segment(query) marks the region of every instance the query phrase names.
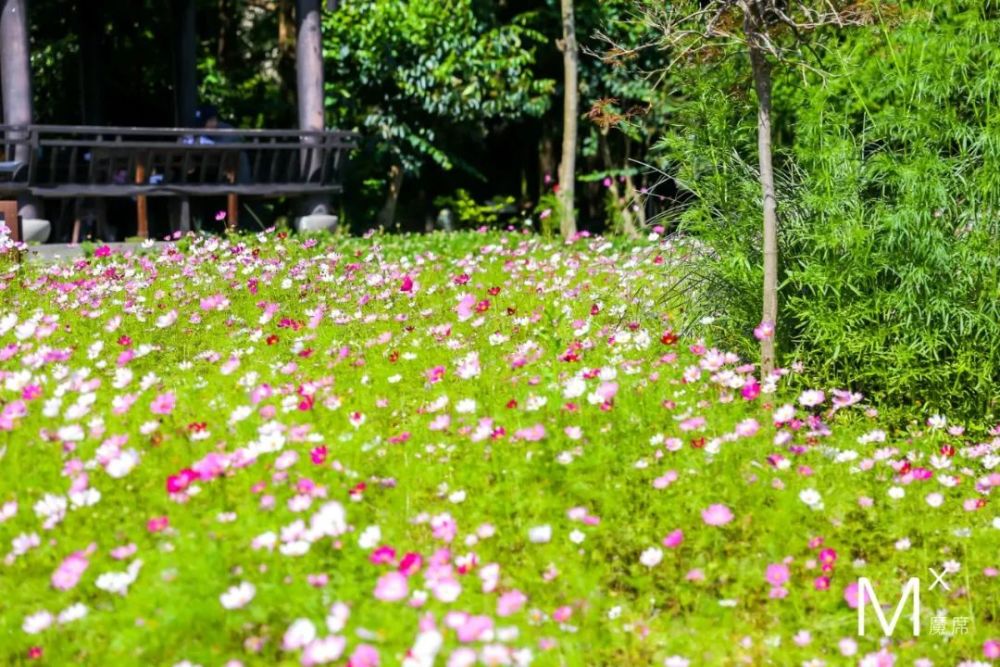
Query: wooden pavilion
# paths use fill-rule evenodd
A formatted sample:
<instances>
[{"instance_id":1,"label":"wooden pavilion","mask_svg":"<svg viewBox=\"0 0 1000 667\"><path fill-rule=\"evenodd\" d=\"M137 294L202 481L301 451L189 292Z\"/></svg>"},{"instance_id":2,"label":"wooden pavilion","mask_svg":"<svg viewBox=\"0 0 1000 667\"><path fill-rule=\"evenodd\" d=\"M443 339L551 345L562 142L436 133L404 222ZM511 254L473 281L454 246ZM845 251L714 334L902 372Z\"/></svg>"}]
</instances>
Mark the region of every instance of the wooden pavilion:
<instances>
[{"instance_id":1,"label":"wooden pavilion","mask_svg":"<svg viewBox=\"0 0 1000 667\"><path fill-rule=\"evenodd\" d=\"M36 154L43 149L36 137L67 127L33 125L29 22L30 0L0 0L0 85L2 89L5 154L0 173L8 165L8 181L18 182L23 172L23 187L4 189L15 194L19 217L26 220L42 217L38 197L44 198L57 190L37 187ZM295 46L298 119L300 161L287 160L288 179L300 179L305 186L295 192L307 198L304 214L314 216L329 216L327 193L335 191L332 185L325 189L316 184L333 183L324 153L317 153L312 142L329 144L324 118L324 91L321 24L322 0L295 0ZM169 154L189 152L184 166L191 172L190 160L194 159L204 175L212 165L219 180L213 183L197 182L198 186L224 187L227 181L234 192L238 189L233 169L225 169L225 156L240 150L216 151L221 156L214 165L212 155L178 146L178 138L186 128L194 128L197 99L196 0L169 0L174 19L175 101L175 128L157 128L157 138L170 137L171 144L157 147L170 149ZM50 196L73 196L83 184L98 196L133 196L137 198L140 236L146 231L143 208L146 196L201 194L192 189L189 174L180 185L164 181L162 172L156 182L149 180L149 146L137 143L138 152L130 157L128 177L132 190L99 189L104 184L97 180L66 183L58 176L78 166L53 163L47 177L66 194ZM104 128L97 126L73 127L74 137L92 136L104 142L104 135L114 135L119 142L123 135L140 133L144 128ZM251 148L260 148L259 142L269 139L273 143L277 132L259 131L261 137L253 137ZM265 194L264 185L255 184L251 190L245 183L239 186L244 193ZM338 0L325 0L326 8L334 11ZM338 133L338 151L347 146L342 140L346 134ZM289 182L282 181L283 190L272 194L289 194ZM342 158L337 152L338 166Z\"/></svg>"}]
</instances>

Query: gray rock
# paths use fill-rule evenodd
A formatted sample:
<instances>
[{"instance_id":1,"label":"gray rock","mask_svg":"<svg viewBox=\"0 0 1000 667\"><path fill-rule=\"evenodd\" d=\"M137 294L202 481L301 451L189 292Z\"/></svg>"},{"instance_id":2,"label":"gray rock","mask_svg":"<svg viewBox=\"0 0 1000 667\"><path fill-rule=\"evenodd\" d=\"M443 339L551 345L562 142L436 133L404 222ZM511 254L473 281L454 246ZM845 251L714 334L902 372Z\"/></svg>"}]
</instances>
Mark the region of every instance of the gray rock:
<instances>
[{"instance_id":1,"label":"gray rock","mask_svg":"<svg viewBox=\"0 0 1000 667\"><path fill-rule=\"evenodd\" d=\"M24 242L29 243L44 243L48 238L51 232L51 225L48 220L40 219L30 219L22 219L22 233L24 237Z\"/></svg>"},{"instance_id":2,"label":"gray rock","mask_svg":"<svg viewBox=\"0 0 1000 667\"><path fill-rule=\"evenodd\" d=\"M331 232L335 230L338 224L339 220L338 216L326 214L314 214L300 217L295 220L295 228L299 233L323 231Z\"/></svg>"}]
</instances>

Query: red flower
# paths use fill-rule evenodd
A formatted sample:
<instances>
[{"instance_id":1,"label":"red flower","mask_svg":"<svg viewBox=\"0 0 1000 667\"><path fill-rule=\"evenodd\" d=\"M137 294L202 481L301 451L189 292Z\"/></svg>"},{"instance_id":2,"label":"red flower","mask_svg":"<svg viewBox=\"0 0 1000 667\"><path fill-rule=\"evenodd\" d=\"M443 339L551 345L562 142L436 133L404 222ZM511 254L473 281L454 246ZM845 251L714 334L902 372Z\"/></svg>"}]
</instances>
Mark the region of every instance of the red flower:
<instances>
[{"instance_id":1,"label":"red flower","mask_svg":"<svg viewBox=\"0 0 1000 667\"><path fill-rule=\"evenodd\" d=\"M501 290L501 287L497 286L493 286L488 289L488 292L491 296L495 296L499 294Z\"/></svg>"},{"instance_id":2,"label":"red flower","mask_svg":"<svg viewBox=\"0 0 1000 667\"><path fill-rule=\"evenodd\" d=\"M38 660L42 658L43 653L43 649L38 646L33 646L28 649L27 655L29 659L34 660Z\"/></svg>"},{"instance_id":3,"label":"red flower","mask_svg":"<svg viewBox=\"0 0 1000 667\"><path fill-rule=\"evenodd\" d=\"M678 340L678 336L669 330L661 336L661 343L669 346L674 345Z\"/></svg>"},{"instance_id":4,"label":"red flower","mask_svg":"<svg viewBox=\"0 0 1000 667\"><path fill-rule=\"evenodd\" d=\"M405 275L401 282L400 291L406 293L412 292L413 286L413 280L409 275Z\"/></svg>"},{"instance_id":5,"label":"red flower","mask_svg":"<svg viewBox=\"0 0 1000 667\"><path fill-rule=\"evenodd\" d=\"M476 304L475 308L476 312L481 313L487 311L490 307L490 302L488 299L484 299Z\"/></svg>"},{"instance_id":6,"label":"red flower","mask_svg":"<svg viewBox=\"0 0 1000 667\"><path fill-rule=\"evenodd\" d=\"M132 343L132 339L126 335L119 336L117 343L124 347L129 347Z\"/></svg>"},{"instance_id":7,"label":"red flower","mask_svg":"<svg viewBox=\"0 0 1000 667\"><path fill-rule=\"evenodd\" d=\"M590 310L590 315L594 316L598 315L600 311L600 308L597 304L593 304Z\"/></svg>"},{"instance_id":8,"label":"red flower","mask_svg":"<svg viewBox=\"0 0 1000 667\"><path fill-rule=\"evenodd\" d=\"M266 340L266 344L270 346L273 345L278 342L279 338L277 335L273 334L268 336Z\"/></svg>"}]
</instances>

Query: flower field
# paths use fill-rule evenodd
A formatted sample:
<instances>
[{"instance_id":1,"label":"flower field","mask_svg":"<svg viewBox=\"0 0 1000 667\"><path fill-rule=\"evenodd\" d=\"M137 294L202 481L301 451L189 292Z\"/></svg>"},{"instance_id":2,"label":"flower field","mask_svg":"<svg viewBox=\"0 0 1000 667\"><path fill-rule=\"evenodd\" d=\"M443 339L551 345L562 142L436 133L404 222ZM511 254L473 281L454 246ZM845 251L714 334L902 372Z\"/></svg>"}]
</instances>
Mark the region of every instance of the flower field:
<instances>
[{"instance_id":1,"label":"flower field","mask_svg":"<svg viewBox=\"0 0 1000 667\"><path fill-rule=\"evenodd\" d=\"M277 235L183 240L164 249L123 255L104 247L85 260L0 266L0 665L445 665L978 665L1000 659L1000 430L976 439L940 415L903 433L888 430L859 393L806 386L792 369L780 377L756 378L754 366L695 337L681 336L659 302L683 247L655 237L638 244L583 238L569 245L522 234L467 234L334 240ZM865 637L857 634L861 576L870 580L890 621L906 582L920 577L921 636L913 637L909 601L887 639L869 603Z\"/></svg>"}]
</instances>

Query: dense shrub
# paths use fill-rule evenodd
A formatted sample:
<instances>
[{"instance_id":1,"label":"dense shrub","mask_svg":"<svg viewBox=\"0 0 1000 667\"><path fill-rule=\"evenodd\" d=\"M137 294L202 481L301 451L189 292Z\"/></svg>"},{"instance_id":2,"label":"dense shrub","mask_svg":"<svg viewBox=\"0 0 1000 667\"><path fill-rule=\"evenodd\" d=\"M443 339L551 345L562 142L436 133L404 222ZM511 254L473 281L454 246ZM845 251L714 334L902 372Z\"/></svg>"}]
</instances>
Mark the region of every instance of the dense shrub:
<instances>
[{"instance_id":1,"label":"dense shrub","mask_svg":"<svg viewBox=\"0 0 1000 667\"><path fill-rule=\"evenodd\" d=\"M799 358L817 375L848 379L867 393L896 401L921 403L925 409L983 415L996 408L1000 394L1000 123L996 111L1000 82L1000 53L995 50L1000 27L981 2L921 2L900 16L886 17L877 25L822 46L822 78L788 70L776 90L778 145L782 320L784 362ZM752 95L737 63L702 77L697 93L684 102L682 124L663 143L687 197L678 219L681 229L704 237L715 250L700 305L716 314L721 336L750 350L749 334L760 317L760 193L756 182Z\"/></svg>"}]
</instances>

